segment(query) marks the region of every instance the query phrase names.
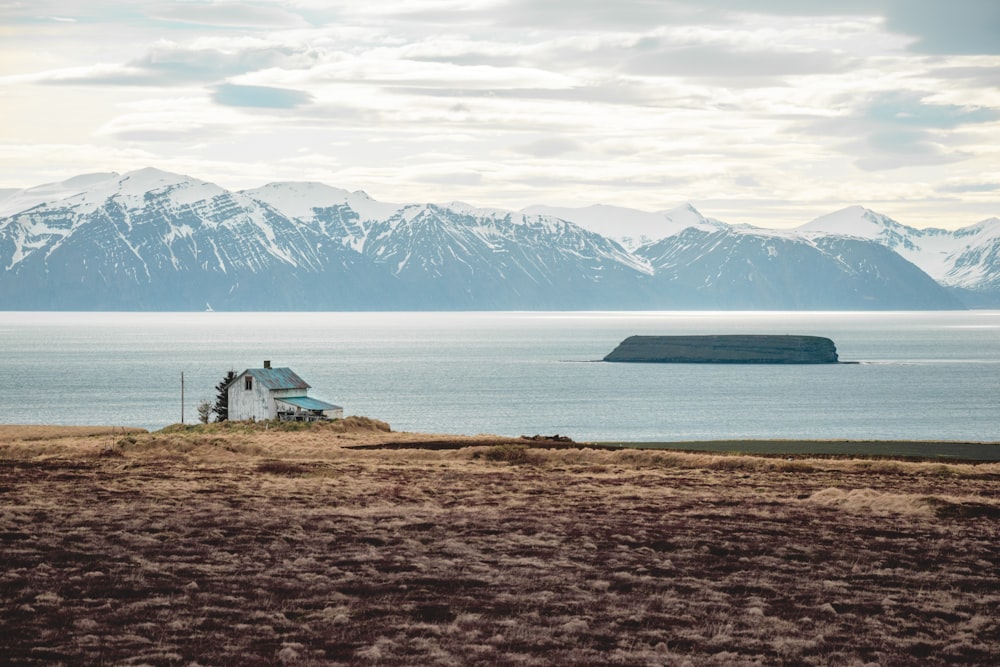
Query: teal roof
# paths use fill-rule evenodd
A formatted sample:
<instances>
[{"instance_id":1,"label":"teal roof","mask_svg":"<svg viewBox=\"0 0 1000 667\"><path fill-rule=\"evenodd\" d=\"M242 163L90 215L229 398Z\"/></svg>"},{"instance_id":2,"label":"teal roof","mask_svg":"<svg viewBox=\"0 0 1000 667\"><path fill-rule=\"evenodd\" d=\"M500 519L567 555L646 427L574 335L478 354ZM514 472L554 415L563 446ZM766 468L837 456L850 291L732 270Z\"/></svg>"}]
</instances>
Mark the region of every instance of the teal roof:
<instances>
[{"instance_id":1,"label":"teal roof","mask_svg":"<svg viewBox=\"0 0 1000 667\"><path fill-rule=\"evenodd\" d=\"M252 376L264 387L268 389L278 390L283 389L307 389L311 386L289 368L257 368L255 369L247 369L244 373Z\"/></svg>"},{"instance_id":2,"label":"teal roof","mask_svg":"<svg viewBox=\"0 0 1000 667\"><path fill-rule=\"evenodd\" d=\"M320 411L334 409L343 409L340 407L318 399L306 396L299 396L297 397L285 397L275 398L275 401L290 404L302 409L309 410L318 410Z\"/></svg>"}]
</instances>

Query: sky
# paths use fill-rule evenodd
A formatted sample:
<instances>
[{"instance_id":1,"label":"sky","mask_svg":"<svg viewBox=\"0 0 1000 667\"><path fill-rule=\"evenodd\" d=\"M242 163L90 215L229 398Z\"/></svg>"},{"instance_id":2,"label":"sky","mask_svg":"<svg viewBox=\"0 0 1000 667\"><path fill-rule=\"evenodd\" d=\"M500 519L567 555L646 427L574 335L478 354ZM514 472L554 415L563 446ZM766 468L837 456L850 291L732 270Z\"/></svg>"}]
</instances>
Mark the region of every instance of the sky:
<instances>
[{"instance_id":1,"label":"sky","mask_svg":"<svg viewBox=\"0 0 1000 667\"><path fill-rule=\"evenodd\" d=\"M336 0L213 1L0 0L0 188L23 188L94 172L123 172L151 166L242 190L275 181L317 181L391 202L463 202L484 207L616 205L658 212L689 201L704 214L731 223L790 228L845 206L861 204L911 226L957 228L1000 214L1000 1L980 0Z\"/></svg>"}]
</instances>

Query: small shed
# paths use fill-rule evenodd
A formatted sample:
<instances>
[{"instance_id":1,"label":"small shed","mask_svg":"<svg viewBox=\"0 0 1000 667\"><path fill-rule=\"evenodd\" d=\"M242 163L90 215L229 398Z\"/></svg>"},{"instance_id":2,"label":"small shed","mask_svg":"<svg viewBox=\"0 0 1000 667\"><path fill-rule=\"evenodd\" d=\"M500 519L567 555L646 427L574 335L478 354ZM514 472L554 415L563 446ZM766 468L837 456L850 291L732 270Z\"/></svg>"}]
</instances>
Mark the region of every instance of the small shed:
<instances>
[{"instance_id":1,"label":"small shed","mask_svg":"<svg viewBox=\"0 0 1000 667\"><path fill-rule=\"evenodd\" d=\"M307 395L310 385L289 368L272 368L269 360L264 362L263 368L246 369L232 380L227 387L228 405L228 418L233 421L252 420L313 421L343 417L343 408Z\"/></svg>"}]
</instances>

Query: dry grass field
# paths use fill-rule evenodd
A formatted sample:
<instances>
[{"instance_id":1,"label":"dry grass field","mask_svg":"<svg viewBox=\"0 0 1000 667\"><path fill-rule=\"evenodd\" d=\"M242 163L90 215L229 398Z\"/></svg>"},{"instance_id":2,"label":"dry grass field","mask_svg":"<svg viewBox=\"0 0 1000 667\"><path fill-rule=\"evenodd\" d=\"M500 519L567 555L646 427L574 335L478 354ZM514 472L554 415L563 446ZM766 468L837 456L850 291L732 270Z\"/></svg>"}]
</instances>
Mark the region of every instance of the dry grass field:
<instances>
[{"instance_id":1,"label":"dry grass field","mask_svg":"<svg viewBox=\"0 0 1000 667\"><path fill-rule=\"evenodd\" d=\"M1000 665L1000 464L948 464L877 460L774 458L634 450L604 451L541 442L392 433L373 419L350 419L303 430L246 424L171 428L151 433L104 429L0 427L0 654L5 664L64 665ZM357 449L351 446L417 443L429 448Z\"/></svg>"}]
</instances>

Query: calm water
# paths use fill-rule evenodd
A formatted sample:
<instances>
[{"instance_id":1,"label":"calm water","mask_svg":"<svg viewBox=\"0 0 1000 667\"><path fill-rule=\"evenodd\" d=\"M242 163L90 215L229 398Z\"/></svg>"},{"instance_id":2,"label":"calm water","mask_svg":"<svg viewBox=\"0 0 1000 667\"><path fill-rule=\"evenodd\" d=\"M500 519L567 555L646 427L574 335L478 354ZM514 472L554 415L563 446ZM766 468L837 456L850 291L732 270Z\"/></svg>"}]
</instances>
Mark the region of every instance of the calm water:
<instances>
[{"instance_id":1,"label":"calm water","mask_svg":"<svg viewBox=\"0 0 1000 667\"><path fill-rule=\"evenodd\" d=\"M345 407L345 414L360 414L387 420L394 429L450 433L563 434L581 440L659 441L732 438L830 438L1000 440L1000 311L840 313L627 312L573 313L0 313L0 336L6 373L0 385L0 423L101 424L158 428L181 420L180 375L186 378L185 420L195 422L198 401L214 398L214 386L230 368L260 367L264 359L293 368L313 386L311 394ZM798 333L830 336L836 342L841 360L862 361L856 365L806 366L643 365L594 363L628 335L678 333Z\"/></svg>"}]
</instances>

